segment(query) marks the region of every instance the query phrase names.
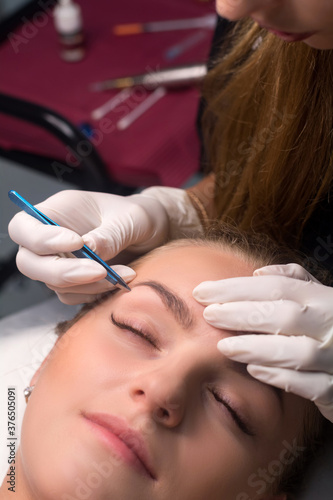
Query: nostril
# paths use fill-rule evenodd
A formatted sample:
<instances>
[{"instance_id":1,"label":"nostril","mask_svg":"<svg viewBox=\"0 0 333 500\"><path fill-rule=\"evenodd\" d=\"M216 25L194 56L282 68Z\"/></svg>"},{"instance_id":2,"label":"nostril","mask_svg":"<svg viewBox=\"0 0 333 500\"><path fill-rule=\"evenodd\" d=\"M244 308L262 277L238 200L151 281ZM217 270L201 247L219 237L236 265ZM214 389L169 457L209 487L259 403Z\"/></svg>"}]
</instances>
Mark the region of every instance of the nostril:
<instances>
[{"instance_id":1,"label":"nostril","mask_svg":"<svg viewBox=\"0 0 333 500\"><path fill-rule=\"evenodd\" d=\"M138 389L137 389L133 392L133 396L136 397L140 397L145 395L145 394L144 390Z\"/></svg>"},{"instance_id":2,"label":"nostril","mask_svg":"<svg viewBox=\"0 0 333 500\"><path fill-rule=\"evenodd\" d=\"M163 420L170 417L170 415L168 411L164 408L159 408L155 411L155 415L157 419L162 420Z\"/></svg>"}]
</instances>

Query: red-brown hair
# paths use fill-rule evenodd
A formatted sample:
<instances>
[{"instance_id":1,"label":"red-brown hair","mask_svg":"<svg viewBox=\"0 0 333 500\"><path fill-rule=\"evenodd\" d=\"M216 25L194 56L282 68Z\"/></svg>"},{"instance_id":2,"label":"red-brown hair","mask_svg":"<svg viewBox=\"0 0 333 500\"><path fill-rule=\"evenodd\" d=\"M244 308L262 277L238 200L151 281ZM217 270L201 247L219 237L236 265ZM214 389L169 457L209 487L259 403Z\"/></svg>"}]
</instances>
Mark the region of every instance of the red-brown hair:
<instances>
[{"instance_id":1,"label":"red-brown hair","mask_svg":"<svg viewBox=\"0 0 333 500\"><path fill-rule=\"evenodd\" d=\"M215 211L218 218L225 221L233 220L242 229L251 229L268 234L277 242L297 248L305 225L316 205L323 197L327 197L332 184L333 174L333 50L321 51L310 47L303 43L286 43L259 27L252 21L239 22L232 34L231 48L222 49L222 58L208 74L203 85L203 95L207 104L202 127L204 133L207 154L208 168L216 173Z\"/></svg>"}]
</instances>

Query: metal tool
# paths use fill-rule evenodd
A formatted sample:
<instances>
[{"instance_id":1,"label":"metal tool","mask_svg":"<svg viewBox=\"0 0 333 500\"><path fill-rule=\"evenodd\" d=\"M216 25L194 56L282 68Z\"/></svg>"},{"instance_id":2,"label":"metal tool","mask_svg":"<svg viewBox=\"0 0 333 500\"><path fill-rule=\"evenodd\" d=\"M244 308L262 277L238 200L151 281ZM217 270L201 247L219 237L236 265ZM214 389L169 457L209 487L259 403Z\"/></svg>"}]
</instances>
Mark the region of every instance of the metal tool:
<instances>
[{"instance_id":1,"label":"metal tool","mask_svg":"<svg viewBox=\"0 0 333 500\"><path fill-rule=\"evenodd\" d=\"M71 252L75 257L80 258L88 258L98 263L104 267L107 271L107 275L105 279L114 285L119 285L130 291L130 287L126 283L112 268L88 247L89 246L84 245L81 249ZM8 194L10 200L23 210L29 215L33 217L44 224L49 225L56 226L60 226L32 205L14 190L10 190Z\"/></svg>"}]
</instances>

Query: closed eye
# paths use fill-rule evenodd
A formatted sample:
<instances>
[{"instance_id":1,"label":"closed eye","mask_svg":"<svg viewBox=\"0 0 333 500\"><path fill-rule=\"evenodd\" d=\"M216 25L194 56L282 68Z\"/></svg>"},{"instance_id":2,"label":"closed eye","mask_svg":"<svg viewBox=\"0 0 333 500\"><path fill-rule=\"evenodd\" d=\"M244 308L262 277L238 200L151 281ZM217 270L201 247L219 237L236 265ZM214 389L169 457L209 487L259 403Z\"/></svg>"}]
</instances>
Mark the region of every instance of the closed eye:
<instances>
[{"instance_id":1,"label":"closed eye","mask_svg":"<svg viewBox=\"0 0 333 500\"><path fill-rule=\"evenodd\" d=\"M233 407L231 403L228 398L222 396L215 391L211 390L212 394L217 402L223 405L227 409L231 416L234 421L241 431L250 436L255 436L255 434L248 423L245 422L245 421Z\"/></svg>"},{"instance_id":2,"label":"closed eye","mask_svg":"<svg viewBox=\"0 0 333 500\"><path fill-rule=\"evenodd\" d=\"M160 350L157 339L152 335L151 334L140 329L116 320L112 312L111 314L111 321L116 327L120 329L129 331L138 336L144 340L156 349Z\"/></svg>"},{"instance_id":3,"label":"closed eye","mask_svg":"<svg viewBox=\"0 0 333 500\"><path fill-rule=\"evenodd\" d=\"M218 403L223 405L228 411L230 415L234 421L241 431L250 436L255 436L255 434L252 430L249 424L245 422L245 421L234 408L231 403L229 399L224 396L221 396L219 393L212 389L211 392L214 398ZM121 321L116 320L112 312L111 314L111 321L113 325L122 330L128 331L139 337L152 346L154 349L161 350L159 347L158 340L150 333L146 332L141 329L125 323Z\"/></svg>"}]
</instances>

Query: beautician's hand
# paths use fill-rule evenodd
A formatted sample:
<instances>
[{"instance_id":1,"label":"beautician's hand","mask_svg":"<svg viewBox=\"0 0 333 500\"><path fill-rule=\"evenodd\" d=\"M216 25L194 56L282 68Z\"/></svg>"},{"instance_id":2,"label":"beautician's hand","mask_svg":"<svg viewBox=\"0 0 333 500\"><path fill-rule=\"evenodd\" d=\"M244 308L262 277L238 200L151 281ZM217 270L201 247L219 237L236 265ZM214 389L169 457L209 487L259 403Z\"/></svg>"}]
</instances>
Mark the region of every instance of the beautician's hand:
<instances>
[{"instance_id":1,"label":"beautician's hand","mask_svg":"<svg viewBox=\"0 0 333 500\"><path fill-rule=\"evenodd\" d=\"M218 344L219 350L225 355L237 361L248 364L248 372L254 377L264 382L314 401L322 414L333 423L333 288L322 285L298 264L289 265L269 266L256 270L253 277L233 278L220 281L202 283L194 290L193 295L198 301L207 306L204 311L204 316L208 323L218 328L247 332L266 333L275 335L238 335L221 340Z\"/></svg>"},{"instance_id":2,"label":"beautician's hand","mask_svg":"<svg viewBox=\"0 0 333 500\"><path fill-rule=\"evenodd\" d=\"M61 301L68 304L76 304L93 300L95 295L111 288L111 284L103 279L106 275L104 268L92 260L61 257L57 254L71 252L80 248L86 244L104 260L109 261L113 259L111 267L128 282L135 277L135 272L128 267L114 265L124 261L128 262L132 259L172 238L177 237L177 231L189 232L200 225L197 214L186 194L182 189L156 187L146 189L140 194L124 197L110 194L78 191L61 191L36 206L62 227L44 225L23 212L16 214L9 224L9 236L21 246L17 256L17 265L20 271L31 279L45 282L49 288L55 290ZM122 251L122 258L112 259Z\"/></svg>"}]
</instances>

